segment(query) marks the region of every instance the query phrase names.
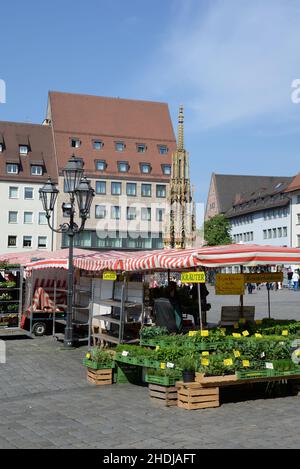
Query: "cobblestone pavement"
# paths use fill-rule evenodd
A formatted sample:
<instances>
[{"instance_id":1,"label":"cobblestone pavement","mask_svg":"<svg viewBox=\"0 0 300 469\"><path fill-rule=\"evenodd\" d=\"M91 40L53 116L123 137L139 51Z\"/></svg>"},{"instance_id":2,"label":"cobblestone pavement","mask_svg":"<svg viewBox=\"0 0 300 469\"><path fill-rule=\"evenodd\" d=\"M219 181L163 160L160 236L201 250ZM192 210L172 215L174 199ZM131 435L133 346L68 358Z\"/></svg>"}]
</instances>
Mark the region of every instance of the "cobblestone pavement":
<instances>
[{"instance_id":1,"label":"cobblestone pavement","mask_svg":"<svg viewBox=\"0 0 300 469\"><path fill-rule=\"evenodd\" d=\"M299 448L300 400L298 396L272 399L262 399L243 402L223 404L220 408L195 411L187 411L177 408L163 408L149 401L147 388L124 384L109 386L95 387L86 383L86 370L81 364L81 359L85 352L85 348L68 351L63 350L60 345L49 337L7 341L7 364L0 365L0 448L145 448L149 449L172 448ZM291 295L298 311L299 294L290 292L276 292L278 300L278 315L282 310L284 295ZM260 295L266 295L258 292L257 301Z\"/></svg>"}]
</instances>

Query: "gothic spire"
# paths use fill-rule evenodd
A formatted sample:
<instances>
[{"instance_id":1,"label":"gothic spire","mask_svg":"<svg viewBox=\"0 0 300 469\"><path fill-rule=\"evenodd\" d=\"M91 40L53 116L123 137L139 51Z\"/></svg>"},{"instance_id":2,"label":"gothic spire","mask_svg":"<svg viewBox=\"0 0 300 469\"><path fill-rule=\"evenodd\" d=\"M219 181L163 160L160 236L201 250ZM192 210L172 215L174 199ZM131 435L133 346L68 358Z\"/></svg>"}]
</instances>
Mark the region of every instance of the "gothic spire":
<instances>
[{"instance_id":1,"label":"gothic spire","mask_svg":"<svg viewBox=\"0 0 300 469\"><path fill-rule=\"evenodd\" d=\"M179 108L178 123L178 139L177 150L179 151L183 151L184 149L184 120L183 107L181 104Z\"/></svg>"}]
</instances>

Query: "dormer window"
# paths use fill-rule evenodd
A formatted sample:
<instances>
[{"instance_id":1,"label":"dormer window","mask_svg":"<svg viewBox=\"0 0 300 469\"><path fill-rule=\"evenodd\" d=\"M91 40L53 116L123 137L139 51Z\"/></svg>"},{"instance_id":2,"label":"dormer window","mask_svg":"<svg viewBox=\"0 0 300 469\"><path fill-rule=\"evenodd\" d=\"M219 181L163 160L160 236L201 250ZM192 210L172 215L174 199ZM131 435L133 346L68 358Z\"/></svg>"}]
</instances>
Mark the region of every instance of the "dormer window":
<instances>
[{"instance_id":1,"label":"dormer window","mask_svg":"<svg viewBox=\"0 0 300 469\"><path fill-rule=\"evenodd\" d=\"M118 171L121 172L128 172L129 168L129 166L128 162L118 162Z\"/></svg>"},{"instance_id":2,"label":"dormer window","mask_svg":"<svg viewBox=\"0 0 300 469\"><path fill-rule=\"evenodd\" d=\"M40 165L32 165L31 168L31 175L38 176L42 176L43 174L43 167Z\"/></svg>"},{"instance_id":3,"label":"dormer window","mask_svg":"<svg viewBox=\"0 0 300 469\"><path fill-rule=\"evenodd\" d=\"M71 138L71 139L70 143L72 148L79 148L81 145L81 140L77 138Z\"/></svg>"},{"instance_id":4,"label":"dormer window","mask_svg":"<svg viewBox=\"0 0 300 469\"><path fill-rule=\"evenodd\" d=\"M106 161L104 160L97 160L95 164L96 164L96 170L99 171L105 171L107 166Z\"/></svg>"},{"instance_id":5,"label":"dormer window","mask_svg":"<svg viewBox=\"0 0 300 469\"><path fill-rule=\"evenodd\" d=\"M151 165L148 163L141 163L140 166L141 173L146 174L150 174L151 170Z\"/></svg>"},{"instance_id":6,"label":"dormer window","mask_svg":"<svg viewBox=\"0 0 300 469\"><path fill-rule=\"evenodd\" d=\"M123 152L125 149L125 144L122 142L116 142L115 145L115 150L119 152Z\"/></svg>"},{"instance_id":7,"label":"dormer window","mask_svg":"<svg viewBox=\"0 0 300 469\"><path fill-rule=\"evenodd\" d=\"M167 145L160 145L158 146L159 152L162 155L164 155L168 153L168 149Z\"/></svg>"},{"instance_id":8,"label":"dormer window","mask_svg":"<svg viewBox=\"0 0 300 469\"><path fill-rule=\"evenodd\" d=\"M28 146L26 145L20 145L19 147L19 151L20 155L28 155Z\"/></svg>"},{"instance_id":9,"label":"dormer window","mask_svg":"<svg viewBox=\"0 0 300 469\"><path fill-rule=\"evenodd\" d=\"M18 164L8 163L6 166L6 170L7 174L18 174L19 170L19 166Z\"/></svg>"},{"instance_id":10,"label":"dormer window","mask_svg":"<svg viewBox=\"0 0 300 469\"><path fill-rule=\"evenodd\" d=\"M104 145L102 141L100 140L94 140L93 143L93 148L96 150L100 150L102 149Z\"/></svg>"},{"instance_id":11,"label":"dormer window","mask_svg":"<svg viewBox=\"0 0 300 469\"><path fill-rule=\"evenodd\" d=\"M146 151L146 145L144 144L137 144L137 152L140 153L145 153Z\"/></svg>"},{"instance_id":12,"label":"dormer window","mask_svg":"<svg viewBox=\"0 0 300 469\"><path fill-rule=\"evenodd\" d=\"M164 175L170 176L171 174L171 165L162 165L162 170Z\"/></svg>"}]
</instances>

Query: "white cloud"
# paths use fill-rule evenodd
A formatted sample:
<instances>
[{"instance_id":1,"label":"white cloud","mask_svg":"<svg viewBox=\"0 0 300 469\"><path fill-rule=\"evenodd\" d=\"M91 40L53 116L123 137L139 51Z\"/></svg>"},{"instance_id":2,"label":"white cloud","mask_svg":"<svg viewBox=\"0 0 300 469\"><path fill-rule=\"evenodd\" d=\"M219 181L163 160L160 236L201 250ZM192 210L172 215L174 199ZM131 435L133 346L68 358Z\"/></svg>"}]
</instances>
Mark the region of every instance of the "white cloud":
<instances>
[{"instance_id":1,"label":"white cloud","mask_svg":"<svg viewBox=\"0 0 300 469\"><path fill-rule=\"evenodd\" d=\"M146 72L147 79L143 82L156 96L185 102L193 114L194 127L204 129L254 119L273 119L283 125L295 124L295 120L300 114L300 107L291 103L292 81L300 76L300 5L298 1L270 0L254 0L250 2L242 0L215 0L211 2L193 0L177 1L177 10L171 20L160 50L156 51Z\"/></svg>"}]
</instances>

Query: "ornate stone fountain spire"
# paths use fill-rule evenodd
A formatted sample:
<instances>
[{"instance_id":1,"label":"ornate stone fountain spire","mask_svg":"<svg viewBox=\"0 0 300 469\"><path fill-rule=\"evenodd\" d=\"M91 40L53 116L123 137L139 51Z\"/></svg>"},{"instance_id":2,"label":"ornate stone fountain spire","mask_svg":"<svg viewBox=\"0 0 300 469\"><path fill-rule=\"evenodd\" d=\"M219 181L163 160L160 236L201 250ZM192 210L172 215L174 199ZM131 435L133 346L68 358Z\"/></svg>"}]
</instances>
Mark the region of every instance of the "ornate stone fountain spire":
<instances>
[{"instance_id":1,"label":"ornate stone fountain spire","mask_svg":"<svg viewBox=\"0 0 300 469\"><path fill-rule=\"evenodd\" d=\"M178 135L177 150L172 156L172 170L168 196L168 207L166 211L166 221L164 235L164 244L165 248L192 248L196 238L195 215L195 210L191 188L190 180L189 161L189 156L184 147L184 121L183 106L180 106L178 120Z\"/></svg>"}]
</instances>

